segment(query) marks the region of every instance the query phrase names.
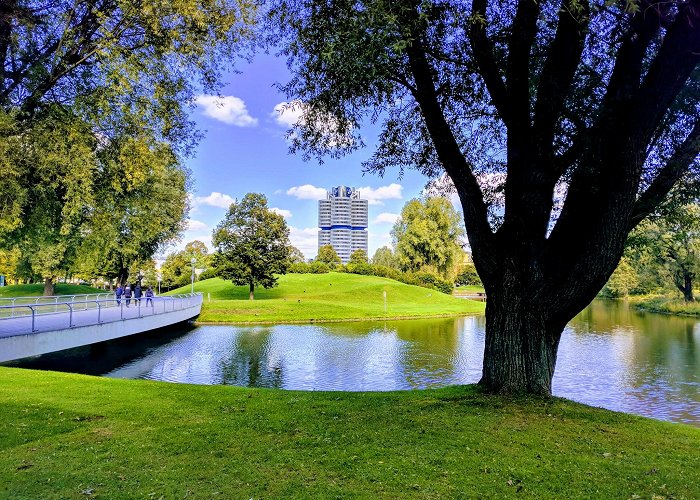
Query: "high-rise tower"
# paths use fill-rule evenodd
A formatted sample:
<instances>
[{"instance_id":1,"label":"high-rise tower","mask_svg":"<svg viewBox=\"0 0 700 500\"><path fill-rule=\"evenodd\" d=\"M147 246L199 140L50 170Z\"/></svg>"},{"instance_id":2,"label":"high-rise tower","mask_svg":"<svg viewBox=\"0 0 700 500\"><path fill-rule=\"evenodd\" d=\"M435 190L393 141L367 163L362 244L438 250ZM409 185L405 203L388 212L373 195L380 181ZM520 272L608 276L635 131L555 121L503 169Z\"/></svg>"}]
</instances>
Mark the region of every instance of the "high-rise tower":
<instances>
[{"instance_id":1,"label":"high-rise tower","mask_svg":"<svg viewBox=\"0 0 700 500\"><path fill-rule=\"evenodd\" d=\"M345 265L348 262L352 253L356 250L361 249L367 252L368 246L368 201L360 199L360 192L350 187L338 186L327 192L326 200L319 200L319 221L318 246L331 245Z\"/></svg>"}]
</instances>

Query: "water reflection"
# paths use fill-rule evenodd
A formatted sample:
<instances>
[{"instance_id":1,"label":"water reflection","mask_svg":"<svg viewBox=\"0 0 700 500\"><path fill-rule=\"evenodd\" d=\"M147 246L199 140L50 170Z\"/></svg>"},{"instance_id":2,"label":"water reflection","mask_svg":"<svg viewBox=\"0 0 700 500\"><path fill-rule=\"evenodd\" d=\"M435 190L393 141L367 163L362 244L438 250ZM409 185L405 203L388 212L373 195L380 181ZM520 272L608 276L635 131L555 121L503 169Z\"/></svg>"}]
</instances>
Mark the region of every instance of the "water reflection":
<instances>
[{"instance_id":1,"label":"water reflection","mask_svg":"<svg viewBox=\"0 0 700 500\"><path fill-rule=\"evenodd\" d=\"M484 341L484 317L472 317L407 321L339 323L322 325L283 325L250 327L208 326L139 336L7 364L15 366L69 371L125 378L137 378L201 384L219 384L304 390L339 390L356 391L416 389L477 382L480 376ZM596 301L572 321L562 337L553 389L555 394L593 405L669 420L700 424L700 324L694 319L639 313L614 302Z\"/></svg>"}]
</instances>

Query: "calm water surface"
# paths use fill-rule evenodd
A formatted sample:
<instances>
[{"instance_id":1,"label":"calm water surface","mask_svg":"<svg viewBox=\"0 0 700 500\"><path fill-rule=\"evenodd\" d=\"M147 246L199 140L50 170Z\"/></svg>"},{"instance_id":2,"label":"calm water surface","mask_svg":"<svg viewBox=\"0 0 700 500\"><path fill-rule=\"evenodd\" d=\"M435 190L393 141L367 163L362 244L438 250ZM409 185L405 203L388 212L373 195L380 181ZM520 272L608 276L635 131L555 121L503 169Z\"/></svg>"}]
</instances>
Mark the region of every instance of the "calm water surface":
<instances>
[{"instance_id":1,"label":"calm water surface","mask_svg":"<svg viewBox=\"0 0 700 500\"><path fill-rule=\"evenodd\" d=\"M298 390L377 391L417 389L478 382L480 375L484 342L484 317L383 322L338 323L321 325L229 326L204 326L119 340L12 363L6 365L76 372L120 378L158 380L183 383L218 384ZM596 301L573 320L562 337L553 388L555 394L591 405L700 426L700 323L696 319L638 313L614 302Z\"/></svg>"}]
</instances>

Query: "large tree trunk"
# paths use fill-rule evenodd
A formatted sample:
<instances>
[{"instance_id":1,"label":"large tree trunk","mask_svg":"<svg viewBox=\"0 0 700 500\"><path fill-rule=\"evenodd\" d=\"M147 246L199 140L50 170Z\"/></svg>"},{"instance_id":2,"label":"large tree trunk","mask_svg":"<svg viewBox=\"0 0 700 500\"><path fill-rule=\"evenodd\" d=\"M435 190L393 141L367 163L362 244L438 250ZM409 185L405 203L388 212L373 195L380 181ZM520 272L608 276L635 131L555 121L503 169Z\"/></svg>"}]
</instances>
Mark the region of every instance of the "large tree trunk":
<instances>
[{"instance_id":1,"label":"large tree trunk","mask_svg":"<svg viewBox=\"0 0 700 500\"><path fill-rule=\"evenodd\" d=\"M693 293L692 284L692 276L687 273L682 273L682 280L677 280L676 283L677 288L683 293L684 298L685 302L693 302L695 301Z\"/></svg>"},{"instance_id":2,"label":"large tree trunk","mask_svg":"<svg viewBox=\"0 0 700 500\"><path fill-rule=\"evenodd\" d=\"M46 296L51 296L55 295L55 285L53 281L53 277L46 277L45 279L44 286L44 290L43 295Z\"/></svg>"},{"instance_id":3,"label":"large tree trunk","mask_svg":"<svg viewBox=\"0 0 700 500\"><path fill-rule=\"evenodd\" d=\"M489 392L500 393L528 393L546 395L551 395L552 378L555 370L558 346L563 328L553 325L548 315L546 305L534 303L532 294L524 286L501 285L499 289L489 291L486 312L486 342L484 356L482 377L479 384Z\"/></svg>"},{"instance_id":4,"label":"large tree trunk","mask_svg":"<svg viewBox=\"0 0 700 500\"><path fill-rule=\"evenodd\" d=\"M249 283L249 300L254 300L254 282L251 280Z\"/></svg>"},{"instance_id":5,"label":"large tree trunk","mask_svg":"<svg viewBox=\"0 0 700 500\"><path fill-rule=\"evenodd\" d=\"M117 279L117 285L121 284L123 286L126 284L128 279L129 273L127 268L122 267L119 271Z\"/></svg>"}]
</instances>

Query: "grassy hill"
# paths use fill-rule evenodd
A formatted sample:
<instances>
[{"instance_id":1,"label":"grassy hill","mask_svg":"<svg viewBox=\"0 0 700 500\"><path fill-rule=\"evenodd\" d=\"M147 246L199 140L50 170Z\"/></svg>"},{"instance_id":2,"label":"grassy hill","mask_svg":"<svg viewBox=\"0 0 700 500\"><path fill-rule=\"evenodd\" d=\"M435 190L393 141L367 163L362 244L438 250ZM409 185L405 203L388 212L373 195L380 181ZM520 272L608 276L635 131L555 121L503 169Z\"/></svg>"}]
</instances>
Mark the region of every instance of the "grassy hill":
<instances>
[{"instance_id":1,"label":"grassy hill","mask_svg":"<svg viewBox=\"0 0 700 500\"><path fill-rule=\"evenodd\" d=\"M24 499L53 498L575 498L698 498L700 494L700 429L593 408L561 399L514 399L482 395L473 385L434 390L381 393L304 392L122 380L0 367L0 498Z\"/></svg>"},{"instance_id":2,"label":"grassy hill","mask_svg":"<svg viewBox=\"0 0 700 500\"><path fill-rule=\"evenodd\" d=\"M254 301L248 301L248 288L244 286L235 286L230 282L215 278L195 283L195 291L204 293L205 301L198 322L302 322L388 318L406 318L445 315L460 315L484 312L484 303L455 298L430 289L405 284L386 278L332 272L327 274L288 274L280 277L279 286L268 290L261 288L256 288ZM190 285L169 292L169 294L190 292ZM386 292L386 315L384 309L384 292Z\"/></svg>"},{"instance_id":3,"label":"grassy hill","mask_svg":"<svg viewBox=\"0 0 700 500\"><path fill-rule=\"evenodd\" d=\"M31 284L11 285L0 288L0 297L12 298L13 297L43 296L44 286L43 282L37 284ZM105 290L94 288L90 286L59 283L55 285L55 291L56 295L88 294L100 293L105 293Z\"/></svg>"}]
</instances>

